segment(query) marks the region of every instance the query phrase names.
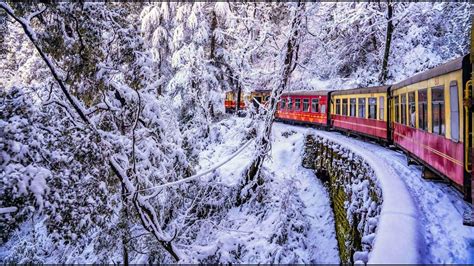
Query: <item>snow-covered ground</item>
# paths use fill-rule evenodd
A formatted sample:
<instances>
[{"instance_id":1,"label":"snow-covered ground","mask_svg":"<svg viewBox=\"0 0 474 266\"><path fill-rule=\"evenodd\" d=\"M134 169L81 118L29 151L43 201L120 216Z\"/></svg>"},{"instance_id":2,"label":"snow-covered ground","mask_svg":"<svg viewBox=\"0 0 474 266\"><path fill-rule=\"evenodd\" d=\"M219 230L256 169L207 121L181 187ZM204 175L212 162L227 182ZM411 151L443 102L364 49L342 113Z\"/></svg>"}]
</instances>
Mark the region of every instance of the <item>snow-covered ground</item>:
<instances>
[{"instance_id":1,"label":"snow-covered ground","mask_svg":"<svg viewBox=\"0 0 474 266\"><path fill-rule=\"evenodd\" d=\"M212 247L207 247L203 253L216 252L217 248L221 257L220 262L230 261L245 263L269 263L273 262L288 263L339 263L339 258L333 216L327 191L311 170L305 169L301 166L301 162L304 145L303 134L297 133L287 136L281 134L287 131L284 127L277 126L273 131L273 145L271 158L265 162L264 166L267 170L266 175L271 176L271 184L266 185L268 194L262 209L255 213L250 206L232 208L221 221L202 236L207 235L208 241L216 244ZM209 147L207 151L200 154L200 164L203 169L209 168L216 160L226 158L238 148L243 136L241 132L236 131L236 123L247 123L248 119L232 118L224 122L229 129L214 132L217 139L221 138L224 143ZM234 185L236 181L249 161L250 156L253 150L252 146L218 170L223 182ZM241 246L243 251L238 261L221 256L227 252L233 255L236 246ZM288 240L274 240L275 235L288 234ZM287 229L295 232L283 232Z\"/></svg>"},{"instance_id":2,"label":"snow-covered ground","mask_svg":"<svg viewBox=\"0 0 474 266\"><path fill-rule=\"evenodd\" d=\"M291 182L295 182L298 190L298 195L304 203L304 214L308 217L311 227L309 234L309 238L314 240L314 255L314 261L328 263L338 263L339 261L336 237L334 228L335 224L333 214L330 205L329 195L326 189L315 175L312 170L303 168L301 163L304 146L304 136L300 133L295 131L294 134L285 138L281 133L290 132L287 128L276 125L273 129L273 143L271 155L271 159L266 161L265 166L272 170L275 177L280 180L287 180Z\"/></svg>"},{"instance_id":3,"label":"snow-covered ground","mask_svg":"<svg viewBox=\"0 0 474 266\"><path fill-rule=\"evenodd\" d=\"M276 127L282 127L291 129L302 133L314 131L319 135L326 136L336 139L341 143L363 153L373 153L384 162L387 166L391 166L404 181L409 191L419 210L421 223L423 232L420 232L423 236L427 245L427 252L425 261L429 263L474 263L474 227L463 226L462 222L464 213L470 206L462 199L462 195L450 186L444 183L428 181L421 178L421 167L412 165L407 167L406 158L401 152L388 149L373 143L362 141L354 138L350 138L335 132L329 132L313 129L309 129L281 124L277 124Z\"/></svg>"}]
</instances>

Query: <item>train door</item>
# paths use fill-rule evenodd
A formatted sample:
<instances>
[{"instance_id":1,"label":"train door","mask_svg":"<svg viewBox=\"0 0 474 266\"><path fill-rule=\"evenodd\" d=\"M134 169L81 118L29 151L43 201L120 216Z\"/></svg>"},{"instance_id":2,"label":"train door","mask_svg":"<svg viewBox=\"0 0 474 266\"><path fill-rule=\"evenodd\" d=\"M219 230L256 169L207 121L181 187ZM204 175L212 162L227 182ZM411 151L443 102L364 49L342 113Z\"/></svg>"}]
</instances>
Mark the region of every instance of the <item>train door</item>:
<instances>
[{"instance_id":1,"label":"train door","mask_svg":"<svg viewBox=\"0 0 474 266\"><path fill-rule=\"evenodd\" d=\"M474 103L472 97L472 92L474 80L474 72L472 72L474 68L474 56L472 52L470 55L470 61L469 63L470 69L466 71L463 61L463 72L470 74L469 80L467 82L464 78L466 74L463 74L463 81L466 81L464 88L464 112L465 120L470 124L466 126L466 132L468 133L468 137L464 136L464 140L470 140L470 144L465 142L465 156L469 156L468 160L465 160L466 175L470 178L465 178L465 196L467 196L467 200L471 202L471 207L470 214L468 213L465 214L463 223L470 226L474 226L474 174L472 170L472 162L474 162L474 148L472 144L474 141L474 137L472 133L472 129L474 128L474 124L473 107ZM472 35L471 38L474 38Z\"/></svg>"},{"instance_id":2,"label":"train door","mask_svg":"<svg viewBox=\"0 0 474 266\"><path fill-rule=\"evenodd\" d=\"M474 73L472 72L474 68L474 55L472 52L470 56L471 58L471 106L471 111L470 109L471 115L471 133L472 135L472 130L474 127L474 122L472 118L472 113L474 108L472 108L472 84L474 81ZM472 168L472 163L471 166L471 205L474 205L474 177L474 172ZM471 214L471 225L474 225L474 206ZM472 148L471 151L471 162L474 162L474 148ZM474 143L474 134L471 139L471 143ZM471 39L473 37L471 31ZM472 42L473 38L470 43L472 44ZM473 144L471 147L474 146Z\"/></svg>"},{"instance_id":3,"label":"train door","mask_svg":"<svg viewBox=\"0 0 474 266\"><path fill-rule=\"evenodd\" d=\"M474 134L473 136L472 131L474 128L474 122L472 118L474 109L473 106L473 99L472 95L473 91L472 87L474 80L474 73L472 72L474 68L474 57L471 52L470 58L471 68L469 72L471 73L471 81L470 79L467 85L466 83L466 92L468 93L469 97L469 103L470 101L469 108L469 116L471 127L469 131L471 135L471 146L469 146L471 149L471 166L469 170L471 171L471 204L473 204L474 202L474 172L472 168L473 168L474 156ZM474 210L473 208L472 213L471 225L474 225Z\"/></svg>"},{"instance_id":4,"label":"train door","mask_svg":"<svg viewBox=\"0 0 474 266\"><path fill-rule=\"evenodd\" d=\"M390 107L390 118L388 123L390 131L390 137L389 137L394 143L395 138L394 133L395 135L395 122L399 122L399 111L400 113L399 106L399 100L400 96L398 95L394 95L396 92L396 90L390 90L389 94L388 92L389 97Z\"/></svg>"},{"instance_id":5,"label":"train door","mask_svg":"<svg viewBox=\"0 0 474 266\"><path fill-rule=\"evenodd\" d=\"M463 83L462 90L461 92L463 96L463 114L464 130L463 134L464 148L464 166L465 170L463 186L465 200L472 203L474 185L473 182L474 176L472 172L472 163L474 160L474 153L473 149L474 137L473 133L474 123L474 118L473 114L474 110L474 104L472 94L472 67L469 56L464 56L463 63L462 79Z\"/></svg>"},{"instance_id":6,"label":"train door","mask_svg":"<svg viewBox=\"0 0 474 266\"><path fill-rule=\"evenodd\" d=\"M386 105L386 109L385 107L386 112L385 116L381 116L384 117L386 117L387 129L387 141L388 145L392 145L393 144L392 140L391 120L392 122L391 116L391 112L392 112L391 108L392 104L391 93L391 87L388 87L387 89L385 105Z\"/></svg>"},{"instance_id":7,"label":"train door","mask_svg":"<svg viewBox=\"0 0 474 266\"><path fill-rule=\"evenodd\" d=\"M470 219L467 224L471 226L474 226L474 174L471 169L471 215ZM470 58L471 68L471 81L470 79L471 85L471 94L472 92L472 85L474 82L474 71L473 73L474 67L474 52L473 54L471 50ZM471 49L474 49L472 46L474 42L474 38L473 34L474 32L474 28L472 28L471 31ZM474 123L472 113L472 103L471 105L471 128L474 128ZM474 162L474 148L471 148L471 162ZM472 130L471 133L472 135Z\"/></svg>"}]
</instances>

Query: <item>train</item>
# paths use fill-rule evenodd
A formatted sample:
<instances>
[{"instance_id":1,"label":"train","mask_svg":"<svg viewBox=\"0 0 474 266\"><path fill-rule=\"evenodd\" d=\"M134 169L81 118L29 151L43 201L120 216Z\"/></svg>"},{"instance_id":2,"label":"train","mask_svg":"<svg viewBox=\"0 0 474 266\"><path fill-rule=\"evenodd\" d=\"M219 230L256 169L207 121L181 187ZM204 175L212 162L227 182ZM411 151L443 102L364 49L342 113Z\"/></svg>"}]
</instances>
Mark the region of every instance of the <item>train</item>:
<instances>
[{"instance_id":1,"label":"train","mask_svg":"<svg viewBox=\"0 0 474 266\"><path fill-rule=\"evenodd\" d=\"M472 168L473 154L472 150L473 138L472 94L470 54L415 75L396 84L361 88L330 90L302 90L283 93L278 103L275 120L288 123L312 126L322 129L343 132L344 134L367 138L386 146L401 150L406 154L409 164L414 162L423 166L423 177L429 179L443 179L449 182L462 193L465 200L472 203Z\"/></svg>"},{"instance_id":2,"label":"train","mask_svg":"<svg viewBox=\"0 0 474 266\"><path fill-rule=\"evenodd\" d=\"M227 91L225 95L225 99L224 104L226 112L230 112L230 113L241 110L247 110L247 104L251 104L256 107L259 105L266 105L270 96L271 90L254 90L248 94L231 91ZM239 106L237 109L237 105Z\"/></svg>"}]
</instances>

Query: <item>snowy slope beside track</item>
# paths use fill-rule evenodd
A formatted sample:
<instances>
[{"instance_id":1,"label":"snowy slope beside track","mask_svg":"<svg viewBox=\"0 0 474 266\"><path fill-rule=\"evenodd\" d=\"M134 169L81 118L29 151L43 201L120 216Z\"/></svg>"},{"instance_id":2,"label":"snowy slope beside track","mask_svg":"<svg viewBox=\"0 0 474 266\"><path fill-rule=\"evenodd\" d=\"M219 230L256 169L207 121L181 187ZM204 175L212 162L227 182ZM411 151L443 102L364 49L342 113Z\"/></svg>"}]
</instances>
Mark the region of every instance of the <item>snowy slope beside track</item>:
<instances>
[{"instance_id":1,"label":"snowy slope beside track","mask_svg":"<svg viewBox=\"0 0 474 266\"><path fill-rule=\"evenodd\" d=\"M272 170L275 177L281 180L287 180L296 184L299 196L305 205L304 214L311 223L311 227L309 231L309 238L313 240L315 252L314 256L316 261L327 263L337 263L339 262L333 213L330 207L329 195L326 189L320 181L314 174L312 170L303 168L301 163L304 146L304 135L298 132L285 138L282 134L289 132L287 128L275 126L273 129L273 142L270 161L269 159L264 165Z\"/></svg>"},{"instance_id":2,"label":"snowy slope beside track","mask_svg":"<svg viewBox=\"0 0 474 266\"><path fill-rule=\"evenodd\" d=\"M264 173L267 177L263 202L247 204L229 209L223 216L210 222L209 226L202 226L202 231L198 233L193 261L205 261L216 257L220 263L325 263L338 264L339 258L333 216L327 190L311 171L302 167L301 163L305 137L300 133L285 136L286 129L276 127L272 134L273 143L271 155L264 163ZM245 118L229 118L216 125L211 132L216 138L199 157L200 170L209 168L213 163L229 156L241 146L249 120ZM253 150L253 144L231 161L217 170L220 182L235 187L241 178L242 172L249 163Z\"/></svg>"}]
</instances>

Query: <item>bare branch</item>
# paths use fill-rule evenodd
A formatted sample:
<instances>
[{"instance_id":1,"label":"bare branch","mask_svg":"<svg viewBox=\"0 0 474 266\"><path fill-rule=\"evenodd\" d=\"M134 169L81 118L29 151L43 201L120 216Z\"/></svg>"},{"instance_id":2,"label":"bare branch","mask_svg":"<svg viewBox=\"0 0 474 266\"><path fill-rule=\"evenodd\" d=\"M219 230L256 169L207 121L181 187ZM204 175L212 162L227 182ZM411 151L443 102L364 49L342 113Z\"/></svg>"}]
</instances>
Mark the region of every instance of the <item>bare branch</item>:
<instances>
[{"instance_id":1,"label":"bare branch","mask_svg":"<svg viewBox=\"0 0 474 266\"><path fill-rule=\"evenodd\" d=\"M134 122L134 125L132 131L132 152L133 170L134 174L136 175L136 147L135 149L136 143L136 131L138 124L141 111L141 96L138 90L136 90L136 91L138 98L138 105L136 114L136 118Z\"/></svg>"},{"instance_id":2,"label":"bare branch","mask_svg":"<svg viewBox=\"0 0 474 266\"><path fill-rule=\"evenodd\" d=\"M40 15L45 11L46 11L47 7L45 6L44 8L35 12L34 12L27 16L26 20L29 24L30 23L32 19Z\"/></svg>"}]
</instances>

